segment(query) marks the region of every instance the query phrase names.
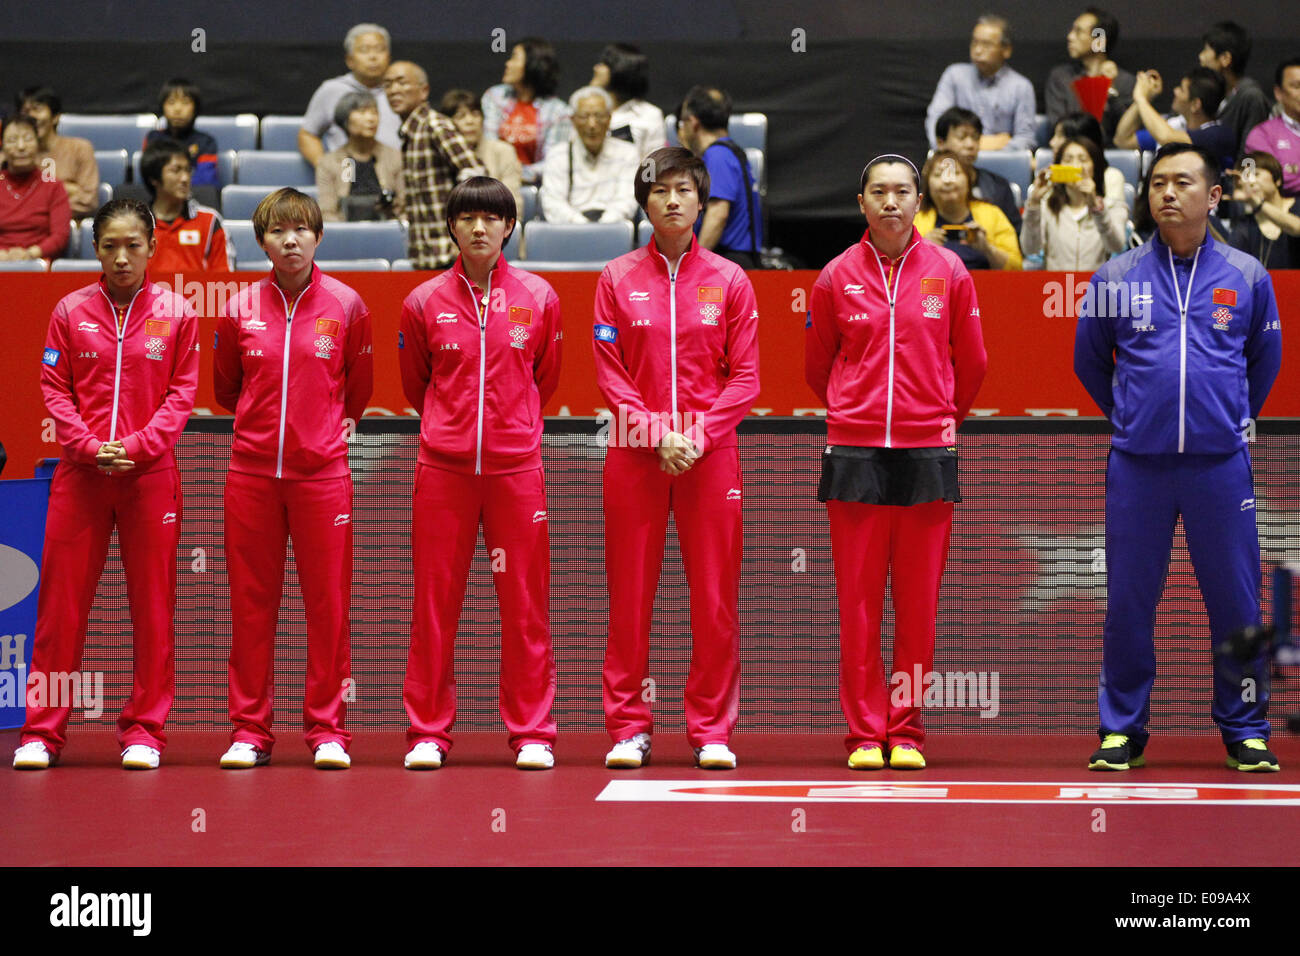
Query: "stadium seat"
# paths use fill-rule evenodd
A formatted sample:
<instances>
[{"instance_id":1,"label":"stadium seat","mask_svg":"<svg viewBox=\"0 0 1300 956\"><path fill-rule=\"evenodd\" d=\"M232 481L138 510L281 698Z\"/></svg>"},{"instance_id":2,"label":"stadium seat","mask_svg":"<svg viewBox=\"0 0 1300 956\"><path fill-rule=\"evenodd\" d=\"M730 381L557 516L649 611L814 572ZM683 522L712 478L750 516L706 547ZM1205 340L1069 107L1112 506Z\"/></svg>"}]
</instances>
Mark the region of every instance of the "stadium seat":
<instances>
[{"instance_id":1,"label":"stadium seat","mask_svg":"<svg viewBox=\"0 0 1300 956\"><path fill-rule=\"evenodd\" d=\"M765 160L765 155L763 151L755 147L745 148L745 152L753 182L760 196L766 196L767 190Z\"/></svg>"},{"instance_id":2,"label":"stadium seat","mask_svg":"<svg viewBox=\"0 0 1300 956\"><path fill-rule=\"evenodd\" d=\"M261 150L297 150L297 135L303 120L303 116L279 115L267 115L261 119Z\"/></svg>"},{"instance_id":3,"label":"stadium seat","mask_svg":"<svg viewBox=\"0 0 1300 956\"><path fill-rule=\"evenodd\" d=\"M98 188L98 199L101 206L114 198L114 188L110 183L101 181Z\"/></svg>"},{"instance_id":4,"label":"stadium seat","mask_svg":"<svg viewBox=\"0 0 1300 956\"><path fill-rule=\"evenodd\" d=\"M546 272L601 272L607 264L607 260L573 261L539 261L527 260L520 264L529 271L541 273Z\"/></svg>"},{"instance_id":5,"label":"stadium seat","mask_svg":"<svg viewBox=\"0 0 1300 956\"><path fill-rule=\"evenodd\" d=\"M101 263L96 259L56 259L51 262L50 272L101 272Z\"/></svg>"},{"instance_id":6,"label":"stadium seat","mask_svg":"<svg viewBox=\"0 0 1300 956\"><path fill-rule=\"evenodd\" d=\"M765 152L768 124L767 114L757 112L734 113L729 120L728 131L731 138L743 149L755 148ZM677 119L675 115L667 115L665 119L665 134L669 147L682 145L677 136Z\"/></svg>"},{"instance_id":7,"label":"stadium seat","mask_svg":"<svg viewBox=\"0 0 1300 956\"><path fill-rule=\"evenodd\" d=\"M29 259L27 260L0 261L0 272L45 272L47 268L43 259ZM96 260L95 265L97 269L100 263Z\"/></svg>"},{"instance_id":8,"label":"stadium seat","mask_svg":"<svg viewBox=\"0 0 1300 956\"><path fill-rule=\"evenodd\" d=\"M100 150L96 149L94 154L101 182L115 186L120 185L128 181L128 151L124 149Z\"/></svg>"},{"instance_id":9,"label":"stadium seat","mask_svg":"<svg viewBox=\"0 0 1300 956\"><path fill-rule=\"evenodd\" d=\"M526 268L532 268L532 262L591 262L600 261L602 265L609 260L630 251L632 245L633 229L631 222L568 224L533 221L525 225L525 242L528 254Z\"/></svg>"},{"instance_id":10,"label":"stadium seat","mask_svg":"<svg viewBox=\"0 0 1300 956\"><path fill-rule=\"evenodd\" d=\"M1002 176L1011 182L1020 184L1023 190L1027 190L1033 179L1033 158L1028 150L1002 150L998 151L984 151L979 154L976 165Z\"/></svg>"},{"instance_id":11,"label":"stadium seat","mask_svg":"<svg viewBox=\"0 0 1300 956\"><path fill-rule=\"evenodd\" d=\"M93 219L87 218L74 230L79 233L80 238L77 244L77 255L84 259L95 259L93 228ZM70 249L73 242L70 240Z\"/></svg>"},{"instance_id":12,"label":"stadium seat","mask_svg":"<svg viewBox=\"0 0 1300 956\"><path fill-rule=\"evenodd\" d=\"M646 245L653 236L654 232L652 224L648 220L644 220L637 226L637 247Z\"/></svg>"},{"instance_id":13,"label":"stadium seat","mask_svg":"<svg viewBox=\"0 0 1300 956\"><path fill-rule=\"evenodd\" d=\"M332 260L382 258L389 261L407 256L407 237L403 224L394 220L373 222L327 222L320 249Z\"/></svg>"},{"instance_id":14,"label":"stadium seat","mask_svg":"<svg viewBox=\"0 0 1300 956\"><path fill-rule=\"evenodd\" d=\"M81 232L79 223L74 220L70 220L70 228L69 241L63 253L64 257L71 258L80 258L82 254L81 251ZM86 255L90 255L89 249Z\"/></svg>"},{"instance_id":15,"label":"stadium seat","mask_svg":"<svg viewBox=\"0 0 1300 956\"><path fill-rule=\"evenodd\" d=\"M1009 184L1011 189L1015 206L1019 209L1023 209L1022 192L1020 184L1013 182Z\"/></svg>"},{"instance_id":16,"label":"stadium seat","mask_svg":"<svg viewBox=\"0 0 1300 956\"><path fill-rule=\"evenodd\" d=\"M1054 156L1053 151L1048 147L1042 147L1037 149L1034 155L1034 165L1035 171L1048 167L1053 162Z\"/></svg>"},{"instance_id":17,"label":"stadium seat","mask_svg":"<svg viewBox=\"0 0 1300 956\"><path fill-rule=\"evenodd\" d=\"M390 264L388 260L381 258L368 258L366 259L319 260L315 264L324 272L385 272L390 271Z\"/></svg>"},{"instance_id":18,"label":"stadium seat","mask_svg":"<svg viewBox=\"0 0 1300 956\"><path fill-rule=\"evenodd\" d=\"M140 149L147 133L156 128L158 118L155 114L97 115L63 113L60 118L58 132L61 136L82 137L90 140L96 150L111 150L122 149L129 151Z\"/></svg>"},{"instance_id":19,"label":"stadium seat","mask_svg":"<svg viewBox=\"0 0 1300 956\"><path fill-rule=\"evenodd\" d=\"M531 185L524 185L521 190L524 208L521 213L520 225L539 217L539 190L537 186Z\"/></svg>"},{"instance_id":20,"label":"stadium seat","mask_svg":"<svg viewBox=\"0 0 1300 956\"><path fill-rule=\"evenodd\" d=\"M223 224L228 238L234 249L237 267L242 270L262 267L253 265L265 260L265 254L257 243L251 221L226 219Z\"/></svg>"},{"instance_id":21,"label":"stadium seat","mask_svg":"<svg viewBox=\"0 0 1300 956\"><path fill-rule=\"evenodd\" d=\"M250 112L234 115L216 116L200 115L196 122L196 129L211 136L217 141L218 149L243 150L258 149L259 121L256 115Z\"/></svg>"},{"instance_id":22,"label":"stadium seat","mask_svg":"<svg viewBox=\"0 0 1300 956\"><path fill-rule=\"evenodd\" d=\"M1124 199L1127 205L1128 211L1130 218L1134 215L1134 211L1136 196L1136 186L1130 182L1125 182L1123 187Z\"/></svg>"},{"instance_id":23,"label":"stadium seat","mask_svg":"<svg viewBox=\"0 0 1300 956\"><path fill-rule=\"evenodd\" d=\"M1126 182L1136 187L1141 182L1141 154L1138 150L1118 149L1104 149L1104 155L1108 165L1116 167L1123 173Z\"/></svg>"},{"instance_id":24,"label":"stadium seat","mask_svg":"<svg viewBox=\"0 0 1300 956\"><path fill-rule=\"evenodd\" d=\"M289 186L298 187L315 184L315 170L297 151L268 151L244 150L237 153L236 175L235 182L244 185L262 185L274 187Z\"/></svg>"},{"instance_id":25,"label":"stadium seat","mask_svg":"<svg viewBox=\"0 0 1300 956\"><path fill-rule=\"evenodd\" d=\"M394 259L390 266L390 271L414 271L414 266L412 262L409 258Z\"/></svg>"},{"instance_id":26,"label":"stadium seat","mask_svg":"<svg viewBox=\"0 0 1300 956\"><path fill-rule=\"evenodd\" d=\"M1050 123L1046 115L1041 113L1035 115L1035 145L1041 147L1046 147L1051 140L1055 125Z\"/></svg>"},{"instance_id":27,"label":"stadium seat","mask_svg":"<svg viewBox=\"0 0 1300 956\"><path fill-rule=\"evenodd\" d=\"M232 184L222 187L220 206L223 216L232 219L250 219L259 202L276 187L261 185L246 185ZM316 199L317 187L312 185L295 187Z\"/></svg>"},{"instance_id":28,"label":"stadium seat","mask_svg":"<svg viewBox=\"0 0 1300 956\"><path fill-rule=\"evenodd\" d=\"M503 251L507 262L516 262L521 258L520 253L520 246L524 230L524 223L517 223L515 228L506 243Z\"/></svg>"}]
</instances>

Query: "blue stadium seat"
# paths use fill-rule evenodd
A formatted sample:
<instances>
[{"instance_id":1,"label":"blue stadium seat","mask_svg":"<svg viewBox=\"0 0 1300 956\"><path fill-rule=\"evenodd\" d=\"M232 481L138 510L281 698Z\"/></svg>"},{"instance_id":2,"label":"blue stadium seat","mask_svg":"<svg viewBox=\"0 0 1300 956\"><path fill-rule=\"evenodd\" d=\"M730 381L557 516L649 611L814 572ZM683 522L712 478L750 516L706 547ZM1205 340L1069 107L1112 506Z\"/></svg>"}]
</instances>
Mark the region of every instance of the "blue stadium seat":
<instances>
[{"instance_id":1,"label":"blue stadium seat","mask_svg":"<svg viewBox=\"0 0 1300 956\"><path fill-rule=\"evenodd\" d=\"M107 182L100 181L98 192L99 203L101 206L110 201L114 198L114 189L112 185Z\"/></svg>"},{"instance_id":2,"label":"blue stadium seat","mask_svg":"<svg viewBox=\"0 0 1300 956\"><path fill-rule=\"evenodd\" d=\"M57 259L52 261L50 271L55 272L101 272L101 263L96 259L85 260L81 259Z\"/></svg>"},{"instance_id":3,"label":"blue stadium seat","mask_svg":"<svg viewBox=\"0 0 1300 956\"><path fill-rule=\"evenodd\" d=\"M1108 164L1117 168L1123 173L1126 183L1136 186L1141 182L1141 154L1138 150L1116 149L1104 149L1104 155Z\"/></svg>"},{"instance_id":4,"label":"blue stadium seat","mask_svg":"<svg viewBox=\"0 0 1300 956\"><path fill-rule=\"evenodd\" d=\"M976 161L976 165L1002 176L1013 183L1019 183L1023 191L1027 191L1033 179L1033 158L1028 150L981 151Z\"/></svg>"},{"instance_id":5,"label":"blue stadium seat","mask_svg":"<svg viewBox=\"0 0 1300 956\"><path fill-rule=\"evenodd\" d=\"M529 271L538 273L551 272L602 272L608 262L604 260L574 261L536 261L528 260L521 263L522 267Z\"/></svg>"},{"instance_id":6,"label":"blue stadium seat","mask_svg":"<svg viewBox=\"0 0 1300 956\"><path fill-rule=\"evenodd\" d=\"M1054 157L1053 151L1048 147L1044 146L1037 149L1034 155L1034 167L1036 171L1050 166L1053 161Z\"/></svg>"},{"instance_id":7,"label":"blue stadium seat","mask_svg":"<svg viewBox=\"0 0 1300 956\"><path fill-rule=\"evenodd\" d=\"M292 186L298 187L315 184L315 170L297 151L256 151L244 150L237 153L236 182L243 185Z\"/></svg>"},{"instance_id":8,"label":"blue stadium seat","mask_svg":"<svg viewBox=\"0 0 1300 956\"><path fill-rule=\"evenodd\" d=\"M231 184L223 187L221 191L221 210L224 217L232 219L250 219L260 200L277 188L263 185L245 185ZM312 185L295 187L316 199L317 187Z\"/></svg>"},{"instance_id":9,"label":"blue stadium seat","mask_svg":"<svg viewBox=\"0 0 1300 956\"><path fill-rule=\"evenodd\" d=\"M520 247L524 230L524 223L517 223L510 237L507 241L503 250L505 257L508 262L516 262L521 258L520 251Z\"/></svg>"},{"instance_id":10,"label":"blue stadium seat","mask_svg":"<svg viewBox=\"0 0 1300 956\"><path fill-rule=\"evenodd\" d=\"M63 113L60 118L58 133L63 136L82 137L90 140L96 150L107 150L124 149L130 151L140 149L147 133L156 128L158 117L154 114L98 115Z\"/></svg>"},{"instance_id":11,"label":"blue stadium seat","mask_svg":"<svg viewBox=\"0 0 1300 956\"><path fill-rule=\"evenodd\" d=\"M1127 205L1128 211L1130 218L1133 217L1136 197L1136 186L1130 182L1125 182L1123 187L1124 199Z\"/></svg>"},{"instance_id":12,"label":"blue stadium seat","mask_svg":"<svg viewBox=\"0 0 1300 956\"><path fill-rule=\"evenodd\" d=\"M124 149L102 150L97 149L94 154L101 182L116 186L128 182L128 152Z\"/></svg>"},{"instance_id":13,"label":"blue stadium seat","mask_svg":"<svg viewBox=\"0 0 1300 956\"><path fill-rule=\"evenodd\" d=\"M521 191L524 208L521 213L520 225L539 217L539 191L537 186L531 185L523 185Z\"/></svg>"},{"instance_id":14,"label":"blue stadium seat","mask_svg":"<svg viewBox=\"0 0 1300 956\"><path fill-rule=\"evenodd\" d=\"M297 134L302 124L303 116L277 115L267 115L261 119L261 150L297 150Z\"/></svg>"},{"instance_id":15,"label":"blue stadium seat","mask_svg":"<svg viewBox=\"0 0 1300 956\"><path fill-rule=\"evenodd\" d=\"M637 238L636 243L638 247L646 245L653 236L654 232L652 225L648 219L640 222L637 228Z\"/></svg>"},{"instance_id":16,"label":"blue stadium seat","mask_svg":"<svg viewBox=\"0 0 1300 956\"><path fill-rule=\"evenodd\" d=\"M75 231L79 233L80 238L77 242L77 255L84 259L95 259L95 249L93 233L93 221L90 217L82 221Z\"/></svg>"},{"instance_id":17,"label":"blue stadium seat","mask_svg":"<svg viewBox=\"0 0 1300 956\"><path fill-rule=\"evenodd\" d=\"M392 220L376 222L327 222L320 250L332 260L382 258L389 261L407 256L407 236L402 223Z\"/></svg>"},{"instance_id":18,"label":"blue stadium seat","mask_svg":"<svg viewBox=\"0 0 1300 956\"><path fill-rule=\"evenodd\" d=\"M30 260L0 261L0 272L46 272L46 267L43 259L32 259ZM97 269L100 265L96 259L95 265Z\"/></svg>"},{"instance_id":19,"label":"blue stadium seat","mask_svg":"<svg viewBox=\"0 0 1300 956\"><path fill-rule=\"evenodd\" d=\"M570 224L533 221L525 225L525 243L528 254L526 268L532 268L531 262L605 262L629 251L632 247L633 229L631 222Z\"/></svg>"},{"instance_id":20,"label":"blue stadium seat","mask_svg":"<svg viewBox=\"0 0 1300 956\"><path fill-rule=\"evenodd\" d=\"M216 140L219 150L258 149L259 123L258 117L250 112L234 115L214 116L200 115L195 123L198 130L211 136Z\"/></svg>"},{"instance_id":21,"label":"blue stadium seat","mask_svg":"<svg viewBox=\"0 0 1300 956\"><path fill-rule=\"evenodd\" d=\"M745 148L745 152L748 163L752 180L760 196L766 196L767 188L766 178L765 155L762 150L754 147Z\"/></svg>"},{"instance_id":22,"label":"blue stadium seat","mask_svg":"<svg viewBox=\"0 0 1300 956\"><path fill-rule=\"evenodd\" d=\"M728 131L730 137L743 149L755 148L765 152L768 124L767 114L756 112L734 113L729 120ZM677 116L668 114L665 118L665 134L669 147L682 145L677 136Z\"/></svg>"},{"instance_id":23,"label":"blue stadium seat","mask_svg":"<svg viewBox=\"0 0 1300 956\"><path fill-rule=\"evenodd\" d=\"M223 224L228 238L234 249L237 267L242 270L252 269L260 271L264 268L269 268L269 264L265 262L265 254L257 243L251 221L243 220L225 220Z\"/></svg>"},{"instance_id":24,"label":"blue stadium seat","mask_svg":"<svg viewBox=\"0 0 1300 956\"><path fill-rule=\"evenodd\" d=\"M381 258L368 258L366 259L318 260L315 264L325 273L339 272L385 272L390 271L390 264L388 260Z\"/></svg>"},{"instance_id":25,"label":"blue stadium seat","mask_svg":"<svg viewBox=\"0 0 1300 956\"><path fill-rule=\"evenodd\" d=\"M1050 141L1055 128L1054 124L1050 123L1046 115L1040 113L1035 115L1035 145L1039 147L1046 147Z\"/></svg>"},{"instance_id":26,"label":"blue stadium seat","mask_svg":"<svg viewBox=\"0 0 1300 956\"><path fill-rule=\"evenodd\" d=\"M394 259L390 266L391 271L414 271L414 266L412 262L409 258Z\"/></svg>"}]
</instances>

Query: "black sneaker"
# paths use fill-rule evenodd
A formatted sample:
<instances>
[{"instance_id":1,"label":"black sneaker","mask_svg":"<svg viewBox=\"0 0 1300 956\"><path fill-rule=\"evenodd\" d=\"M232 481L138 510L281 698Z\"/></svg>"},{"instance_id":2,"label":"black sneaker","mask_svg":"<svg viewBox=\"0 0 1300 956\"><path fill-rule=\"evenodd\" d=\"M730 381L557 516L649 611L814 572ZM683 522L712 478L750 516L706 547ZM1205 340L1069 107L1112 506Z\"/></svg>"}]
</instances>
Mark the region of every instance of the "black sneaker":
<instances>
[{"instance_id":1,"label":"black sneaker","mask_svg":"<svg viewBox=\"0 0 1300 956\"><path fill-rule=\"evenodd\" d=\"M1275 755L1268 749L1264 740L1259 738L1253 738L1227 745L1228 754L1227 767L1246 772L1276 772L1280 770L1280 765Z\"/></svg>"},{"instance_id":2,"label":"black sneaker","mask_svg":"<svg viewBox=\"0 0 1300 956\"><path fill-rule=\"evenodd\" d=\"M1102 742L1102 746L1092 756L1087 768L1091 770L1121 771L1144 766L1143 747L1131 742L1127 735L1119 734L1107 734Z\"/></svg>"}]
</instances>

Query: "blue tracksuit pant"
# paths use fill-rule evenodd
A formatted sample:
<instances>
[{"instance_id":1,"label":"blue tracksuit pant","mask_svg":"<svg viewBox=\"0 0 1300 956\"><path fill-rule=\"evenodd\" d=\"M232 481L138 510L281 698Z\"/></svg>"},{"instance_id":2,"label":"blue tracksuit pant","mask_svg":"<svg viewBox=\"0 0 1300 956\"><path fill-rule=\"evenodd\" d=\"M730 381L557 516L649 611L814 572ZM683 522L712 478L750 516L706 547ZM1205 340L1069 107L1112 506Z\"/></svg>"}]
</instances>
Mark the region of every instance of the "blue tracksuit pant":
<instances>
[{"instance_id":1,"label":"blue tracksuit pant","mask_svg":"<svg viewBox=\"0 0 1300 956\"><path fill-rule=\"evenodd\" d=\"M1211 647L1219 645L1233 629L1260 622L1260 558L1251 467L1247 450L1227 455L1138 455L1111 449L1106 478L1106 552L1108 595L1099 696L1100 734L1123 733L1143 747L1148 737L1149 700L1156 673L1153 633L1156 609L1164 586L1177 518L1182 515L1187 545L1209 618ZM1250 738L1268 739L1268 662L1264 654L1253 664L1215 668L1212 714L1226 745ZM1255 678L1253 692L1243 687L1243 677Z\"/></svg>"}]
</instances>

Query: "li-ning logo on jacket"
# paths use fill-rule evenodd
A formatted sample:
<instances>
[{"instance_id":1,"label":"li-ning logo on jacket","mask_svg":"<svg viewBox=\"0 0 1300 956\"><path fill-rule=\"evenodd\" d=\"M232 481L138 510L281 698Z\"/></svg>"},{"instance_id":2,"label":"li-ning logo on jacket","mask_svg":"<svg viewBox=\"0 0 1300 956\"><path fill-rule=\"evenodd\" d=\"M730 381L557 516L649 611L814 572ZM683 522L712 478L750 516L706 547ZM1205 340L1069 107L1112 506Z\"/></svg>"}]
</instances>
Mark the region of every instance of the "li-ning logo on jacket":
<instances>
[{"instance_id":1,"label":"li-ning logo on jacket","mask_svg":"<svg viewBox=\"0 0 1300 956\"><path fill-rule=\"evenodd\" d=\"M455 323L457 320L457 314L453 312L442 312L437 315L436 322L438 324L442 324Z\"/></svg>"},{"instance_id":2,"label":"li-ning logo on jacket","mask_svg":"<svg viewBox=\"0 0 1300 956\"><path fill-rule=\"evenodd\" d=\"M153 337L146 342L146 358L161 361L167 344L161 338Z\"/></svg>"},{"instance_id":3,"label":"li-ning logo on jacket","mask_svg":"<svg viewBox=\"0 0 1300 956\"><path fill-rule=\"evenodd\" d=\"M864 286L860 284L845 284L842 291L844 295L861 294L864 292Z\"/></svg>"},{"instance_id":4,"label":"li-ning logo on jacket","mask_svg":"<svg viewBox=\"0 0 1300 956\"><path fill-rule=\"evenodd\" d=\"M78 331L87 332L99 332L99 326L95 322L83 321L78 324Z\"/></svg>"},{"instance_id":5,"label":"li-ning logo on jacket","mask_svg":"<svg viewBox=\"0 0 1300 956\"><path fill-rule=\"evenodd\" d=\"M630 302L648 302L650 299L650 293L647 291L631 291L628 297Z\"/></svg>"},{"instance_id":6,"label":"li-ning logo on jacket","mask_svg":"<svg viewBox=\"0 0 1300 956\"><path fill-rule=\"evenodd\" d=\"M252 332L261 331L265 331L267 327L264 321L254 318L249 318L244 325L245 330Z\"/></svg>"}]
</instances>

